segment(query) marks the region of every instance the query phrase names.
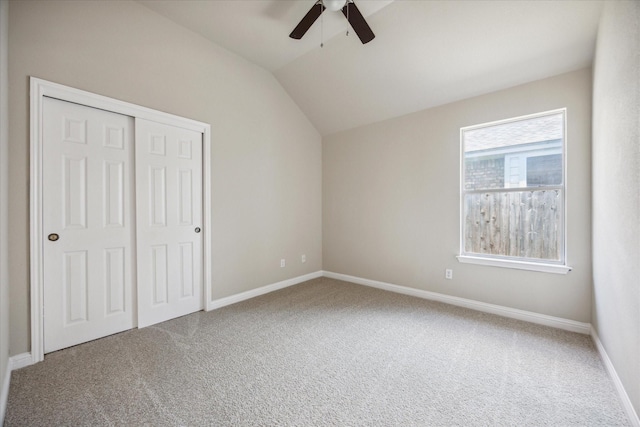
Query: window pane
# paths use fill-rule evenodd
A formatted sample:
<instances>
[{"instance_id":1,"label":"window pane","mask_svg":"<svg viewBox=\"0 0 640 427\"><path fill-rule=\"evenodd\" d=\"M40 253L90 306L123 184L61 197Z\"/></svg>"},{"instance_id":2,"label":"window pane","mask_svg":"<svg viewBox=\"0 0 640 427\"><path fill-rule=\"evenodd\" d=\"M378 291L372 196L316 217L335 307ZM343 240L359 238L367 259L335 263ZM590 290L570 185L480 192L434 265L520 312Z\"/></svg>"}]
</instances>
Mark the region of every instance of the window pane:
<instances>
[{"instance_id":1,"label":"window pane","mask_svg":"<svg viewBox=\"0 0 640 427\"><path fill-rule=\"evenodd\" d=\"M564 118L562 112L542 116L481 127L463 131L463 138L465 169L464 190L476 190L506 188L519 188L531 186L562 185L562 153L564 129Z\"/></svg>"},{"instance_id":2,"label":"window pane","mask_svg":"<svg viewBox=\"0 0 640 427\"><path fill-rule=\"evenodd\" d=\"M464 134L465 142L465 153L496 149L500 148L520 146L545 141L562 139L563 135L563 113L556 113L532 118L513 121L494 125L484 126L476 129L466 130Z\"/></svg>"},{"instance_id":3,"label":"window pane","mask_svg":"<svg viewBox=\"0 0 640 427\"><path fill-rule=\"evenodd\" d=\"M561 259L561 240L562 226L561 222L562 190L538 190L536 191L519 191L464 194L464 253L470 253L560 261Z\"/></svg>"}]
</instances>

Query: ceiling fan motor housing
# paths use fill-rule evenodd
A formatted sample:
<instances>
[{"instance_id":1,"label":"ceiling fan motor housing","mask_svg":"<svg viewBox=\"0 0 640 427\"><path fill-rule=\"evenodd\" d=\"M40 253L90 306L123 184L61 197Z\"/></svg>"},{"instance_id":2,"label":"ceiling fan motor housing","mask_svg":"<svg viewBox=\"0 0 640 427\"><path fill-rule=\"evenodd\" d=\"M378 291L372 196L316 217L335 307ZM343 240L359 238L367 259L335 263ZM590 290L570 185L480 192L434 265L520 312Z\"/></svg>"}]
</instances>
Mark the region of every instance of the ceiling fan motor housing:
<instances>
[{"instance_id":1,"label":"ceiling fan motor housing","mask_svg":"<svg viewBox=\"0 0 640 427\"><path fill-rule=\"evenodd\" d=\"M315 0L315 3L290 34L290 37L294 39L301 39L307 31L321 15L325 9L331 11L341 11L364 45L374 39L375 35L367 23L365 19L355 4L353 0Z\"/></svg>"},{"instance_id":2,"label":"ceiling fan motor housing","mask_svg":"<svg viewBox=\"0 0 640 427\"><path fill-rule=\"evenodd\" d=\"M324 6L327 10L335 12L340 10L345 6L346 2L346 0L322 0L322 2Z\"/></svg>"}]
</instances>

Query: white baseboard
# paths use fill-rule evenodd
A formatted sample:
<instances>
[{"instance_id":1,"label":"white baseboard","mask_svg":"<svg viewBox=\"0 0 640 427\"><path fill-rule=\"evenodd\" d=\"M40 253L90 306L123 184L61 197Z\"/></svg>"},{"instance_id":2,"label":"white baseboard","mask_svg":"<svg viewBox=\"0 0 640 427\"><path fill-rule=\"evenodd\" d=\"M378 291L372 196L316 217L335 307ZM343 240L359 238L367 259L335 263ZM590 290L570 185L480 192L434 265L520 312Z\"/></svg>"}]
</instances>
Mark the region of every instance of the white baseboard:
<instances>
[{"instance_id":1,"label":"white baseboard","mask_svg":"<svg viewBox=\"0 0 640 427\"><path fill-rule=\"evenodd\" d=\"M1 386L0 393L0 425L3 425L5 416L8 399L11 371L11 363L9 362L6 367L4 379Z\"/></svg>"},{"instance_id":2,"label":"white baseboard","mask_svg":"<svg viewBox=\"0 0 640 427\"><path fill-rule=\"evenodd\" d=\"M574 332L585 334L591 334L591 324L541 314L463 298L387 283L343 274L324 271L323 274L326 277L350 282L398 293L440 302L506 317Z\"/></svg>"},{"instance_id":3,"label":"white baseboard","mask_svg":"<svg viewBox=\"0 0 640 427\"><path fill-rule=\"evenodd\" d=\"M24 353L10 357L6 367L5 376L0 389L0 425L4 424L4 419L6 411L6 406L8 401L8 397L10 384L11 372L17 369L28 366L34 363L31 353Z\"/></svg>"},{"instance_id":4,"label":"white baseboard","mask_svg":"<svg viewBox=\"0 0 640 427\"><path fill-rule=\"evenodd\" d=\"M614 366L607 353L597 333L592 326L590 333L602 360L609 375L612 380L620 398L624 409L633 427L640 427L640 419L634 408L628 395L616 371Z\"/></svg>"},{"instance_id":5,"label":"white baseboard","mask_svg":"<svg viewBox=\"0 0 640 427\"><path fill-rule=\"evenodd\" d=\"M313 279L324 276L322 271L318 271L316 272L307 274L268 285L248 291L236 294L226 297L214 300L207 303L206 311L212 310L226 306L252 298L291 286Z\"/></svg>"},{"instance_id":6,"label":"white baseboard","mask_svg":"<svg viewBox=\"0 0 640 427\"><path fill-rule=\"evenodd\" d=\"M34 364L33 358L31 353L27 352L10 357L9 362L9 366L12 371Z\"/></svg>"}]
</instances>

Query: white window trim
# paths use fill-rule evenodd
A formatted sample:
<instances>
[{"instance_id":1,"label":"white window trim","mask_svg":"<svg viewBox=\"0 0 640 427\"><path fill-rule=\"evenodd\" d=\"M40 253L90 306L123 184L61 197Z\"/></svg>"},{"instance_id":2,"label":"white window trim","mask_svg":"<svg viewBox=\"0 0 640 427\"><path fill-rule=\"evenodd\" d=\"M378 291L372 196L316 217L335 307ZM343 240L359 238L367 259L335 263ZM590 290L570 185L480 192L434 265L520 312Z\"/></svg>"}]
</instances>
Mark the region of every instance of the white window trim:
<instances>
[{"instance_id":1,"label":"white window trim","mask_svg":"<svg viewBox=\"0 0 640 427\"><path fill-rule=\"evenodd\" d=\"M475 125L460 128L460 208L459 226L460 236L458 261L462 263L540 272L560 274L566 274L573 269L567 263L566 251L567 243L567 229L566 225L567 211L567 166L566 162L567 156L567 108L562 108L553 110ZM562 224L561 260L556 263L546 260L536 261L528 258L516 259L509 259L488 255L464 252L464 197L467 192L464 187L465 181L464 132L475 129L540 117L562 112L564 121L561 153L562 151L563 177L563 189ZM506 191L515 190L527 191L527 187L519 189L501 189ZM536 187L536 190L544 189Z\"/></svg>"}]
</instances>

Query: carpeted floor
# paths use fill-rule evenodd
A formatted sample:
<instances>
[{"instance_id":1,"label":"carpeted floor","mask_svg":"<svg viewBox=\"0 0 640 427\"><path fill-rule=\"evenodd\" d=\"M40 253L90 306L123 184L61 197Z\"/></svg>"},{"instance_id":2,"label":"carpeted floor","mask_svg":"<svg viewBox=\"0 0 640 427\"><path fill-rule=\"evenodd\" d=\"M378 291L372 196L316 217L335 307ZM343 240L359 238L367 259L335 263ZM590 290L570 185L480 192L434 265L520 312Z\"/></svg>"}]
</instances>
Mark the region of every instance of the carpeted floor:
<instances>
[{"instance_id":1,"label":"carpeted floor","mask_svg":"<svg viewBox=\"0 0 640 427\"><path fill-rule=\"evenodd\" d=\"M525 426L600 426L629 425L617 396L590 337L325 278L321 278L208 313L200 312L140 330L133 330L47 355L43 362L12 373L5 426L153 425L222 426L279 425L302 426L334 425L341 426Z\"/></svg>"}]
</instances>

